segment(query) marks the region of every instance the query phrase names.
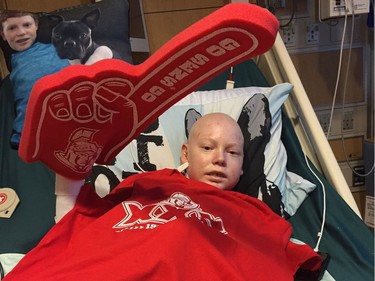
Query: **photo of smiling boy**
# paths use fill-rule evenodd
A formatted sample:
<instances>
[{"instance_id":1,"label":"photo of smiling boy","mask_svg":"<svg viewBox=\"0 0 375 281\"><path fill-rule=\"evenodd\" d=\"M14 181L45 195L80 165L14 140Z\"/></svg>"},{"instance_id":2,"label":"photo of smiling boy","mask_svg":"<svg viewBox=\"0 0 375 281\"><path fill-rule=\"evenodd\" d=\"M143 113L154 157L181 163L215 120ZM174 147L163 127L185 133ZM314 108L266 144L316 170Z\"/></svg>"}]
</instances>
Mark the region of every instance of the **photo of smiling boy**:
<instances>
[{"instance_id":1,"label":"photo of smiling boy","mask_svg":"<svg viewBox=\"0 0 375 281\"><path fill-rule=\"evenodd\" d=\"M30 12L7 10L2 10L0 13L0 19L1 27L0 32L2 37L15 52L12 54L11 61L10 79L12 84L15 101L16 115L13 125L13 131L10 140L11 148L18 149L25 117L26 109L30 94L35 82L46 75L55 73L65 67L69 65L69 61L64 59L59 58L53 45L37 42L38 18L36 14Z\"/></svg>"}]
</instances>

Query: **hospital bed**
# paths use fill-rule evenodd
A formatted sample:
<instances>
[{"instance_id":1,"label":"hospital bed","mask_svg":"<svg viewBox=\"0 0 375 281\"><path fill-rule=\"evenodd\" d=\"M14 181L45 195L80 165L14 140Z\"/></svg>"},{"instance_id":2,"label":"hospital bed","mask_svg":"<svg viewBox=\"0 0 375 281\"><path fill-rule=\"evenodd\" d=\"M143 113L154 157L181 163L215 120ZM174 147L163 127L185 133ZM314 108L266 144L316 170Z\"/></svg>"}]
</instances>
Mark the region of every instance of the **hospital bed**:
<instances>
[{"instance_id":1,"label":"hospital bed","mask_svg":"<svg viewBox=\"0 0 375 281\"><path fill-rule=\"evenodd\" d=\"M310 187L306 197L298 203L293 214L285 216L294 228L293 237L308 244L318 250L329 254L330 258L327 268L330 280L373 280L374 273L373 240L373 233L361 220L358 208L319 124L302 84L279 35L272 49L260 57L235 65L202 86L198 91L216 90L221 91L226 85L228 77L233 77L235 88L252 87L263 87L268 89L280 85L289 86L283 83L290 83L292 87L282 107L281 116L282 123L281 140L287 154L286 169L296 175L307 184L312 183L316 188ZM0 94L1 133L0 186L14 188L20 199L20 203L10 218L0 218L0 257L4 258L3 254L25 254L33 248L55 223L56 206L55 193L55 174L41 162L25 163L18 155L17 151L10 149L7 138L10 134L14 115L10 81L8 76L1 81ZM123 155L133 167L96 165L89 178L99 193L103 192L100 186L100 174L106 174L108 183L104 184L110 189L124 176L123 171L139 172L141 169L134 164L137 160L137 142L132 142L117 159L117 162ZM157 164L156 168L164 168ZM270 90L265 90L266 95ZM111 175L117 176L111 179Z\"/></svg>"}]
</instances>

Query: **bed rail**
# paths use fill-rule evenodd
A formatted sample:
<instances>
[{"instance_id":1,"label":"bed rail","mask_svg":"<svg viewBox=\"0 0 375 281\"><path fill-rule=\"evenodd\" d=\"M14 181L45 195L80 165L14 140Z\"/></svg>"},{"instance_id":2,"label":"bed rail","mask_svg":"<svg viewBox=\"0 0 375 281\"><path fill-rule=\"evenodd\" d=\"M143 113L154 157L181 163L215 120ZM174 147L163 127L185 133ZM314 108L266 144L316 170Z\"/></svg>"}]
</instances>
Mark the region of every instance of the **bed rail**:
<instances>
[{"instance_id":1,"label":"bed rail","mask_svg":"<svg viewBox=\"0 0 375 281\"><path fill-rule=\"evenodd\" d=\"M361 217L359 209L350 190L326 137L323 131L302 83L279 33L278 34L273 48L262 56L259 60L259 66L269 82L275 84L284 82L288 82L294 85L293 91L284 106L285 112L292 122L304 152L314 164L319 169L340 195L359 217Z\"/></svg>"}]
</instances>

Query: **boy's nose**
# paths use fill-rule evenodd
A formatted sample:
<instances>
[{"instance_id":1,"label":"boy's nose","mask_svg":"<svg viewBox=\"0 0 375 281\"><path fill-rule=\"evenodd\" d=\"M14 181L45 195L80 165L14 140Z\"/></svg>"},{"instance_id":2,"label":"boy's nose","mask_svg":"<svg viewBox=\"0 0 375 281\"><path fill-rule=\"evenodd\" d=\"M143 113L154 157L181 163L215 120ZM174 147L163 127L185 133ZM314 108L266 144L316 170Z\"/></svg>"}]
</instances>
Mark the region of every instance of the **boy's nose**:
<instances>
[{"instance_id":1,"label":"boy's nose","mask_svg":"<svg viewBox=\"0 0 375 281\"><path fill-rule=\"evenodd\" d=\"M224 151L217 150L216 152L215 150L214 158L213 160L214 164L219 165L224 165L225 163L225 155Z\"/></svg>"},{"instance_id":2,"label":"boy's nose","mask_svg":"<svg viewBox=\"0 0 375 281\"><path fill-rule=\"evenodd\" d=\"M18 29L17 35L22 35L26 33L24 27L23 29L22 27Z\"/></svg>"}]
</instances>

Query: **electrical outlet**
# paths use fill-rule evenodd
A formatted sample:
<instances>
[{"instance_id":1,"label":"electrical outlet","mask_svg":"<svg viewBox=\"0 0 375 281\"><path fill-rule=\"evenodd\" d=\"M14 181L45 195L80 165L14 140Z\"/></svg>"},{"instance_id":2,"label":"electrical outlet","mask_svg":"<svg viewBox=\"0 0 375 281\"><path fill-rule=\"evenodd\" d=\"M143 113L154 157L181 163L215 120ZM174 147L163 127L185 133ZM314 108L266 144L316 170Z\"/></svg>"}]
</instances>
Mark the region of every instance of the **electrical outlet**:
<instances>
[{"instance_id":1,"label":"electrical outlet","mask_svg":"<svg viewBox=\"0 0 375 281\"><path fill-rule=\"evenodd\" d=\"M320 19L324 20L325 19L345 16L345 14L350 15L353 13L352 9L354 9L354 14L358 15L359 14L365 14L369 13L370 1L366 0L354 0L350 1L340 0L320 0Z\"/></svg>"},{"instance_id":2,"label":"electrical outlet","mask_svg":"<svg viewBox=\"0 0 375 281\"><path fill-rule=\"evenodd\" d=\"M339 163L339 165L345 178L345 179L349 186L352 192L356 192L366 190L365 187L365 179L361 175L365 174L363 173L364 162L361 160L357 161L353 161L347 162L346 161Z\"/></svg>"},{"instance_id":3,"label":"electrical outlet","mask_svg":"<svg viewBox=\"0 0 375 281\"><path fill-rule=\"evenodd\" d=\"M308 24L306 27L306 44L318 44L319 42L319 24Z\"/></svg>"},{"instance_id":4,"label":"electrical outlet","mask_svg":"<svg viewBox=\"0 0 375 281\"><path fill-rule=\"evenodd\" d=\"M354 124L353 111L347 111L343 113L342 127L343 131L349 131L354 129Z\"/></svg>"},{"instance_id":5,"label":"electrical outlet","mask_svg":"<svg viewBox=\"0 0 375 281\"><path fill-rule=\"evenodd\" d=\"M280 30L280 34L286 47L291 47L296 45L296 35L294 27L295 26L289 25L285 27L282 27Z\"/></svg>"},{"instance_id":6,"label":"electrical outlet","mask_svg":"<svg viewBox=\"0 0 375 281\"><path fill-rule=\"evenodd\" d=\"M324 132L328 132L329 122L330 118L330 114L328 113L322 113L318 115L318 119L321 126Z\"/></svg>"},{"instance_id":7,"label":"electrical outlet","mask_svg":"<svg viewBox=\"0 0 375 281\"><path fill-rule=\"evenodd\" d=\"M361 186L365 185L365 177L363 176L361 176L365 174L365 169L364 165L361 165L353 167L353 173L352 180L353 178L352 186Z\"/></svg>"}]
</instances>

